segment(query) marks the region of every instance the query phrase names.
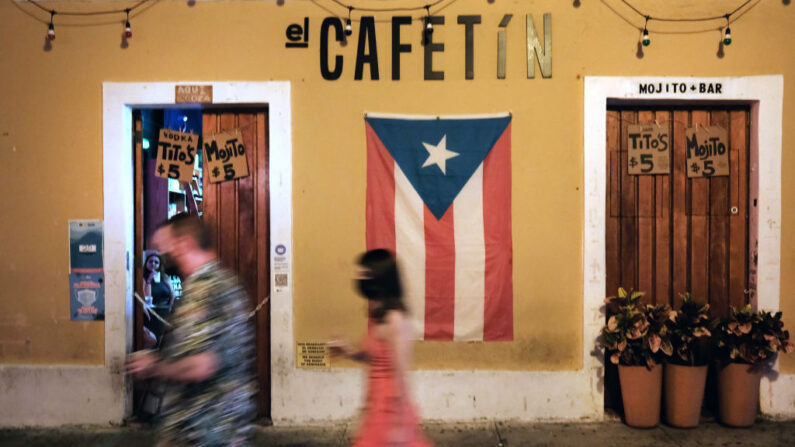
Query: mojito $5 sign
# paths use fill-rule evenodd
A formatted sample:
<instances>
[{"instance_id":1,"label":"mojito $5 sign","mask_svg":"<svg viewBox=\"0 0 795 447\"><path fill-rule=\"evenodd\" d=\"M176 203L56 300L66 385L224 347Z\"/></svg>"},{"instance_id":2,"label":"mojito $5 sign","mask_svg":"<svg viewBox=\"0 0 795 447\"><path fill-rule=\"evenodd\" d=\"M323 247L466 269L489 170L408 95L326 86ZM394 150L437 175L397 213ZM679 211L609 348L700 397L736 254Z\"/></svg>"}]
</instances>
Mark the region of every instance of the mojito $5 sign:
<instances>
[{"instance_id":1,"label":"mojito $5 sign","mask_svg":"<svg viewBox=\"0 0 795 447\"><path fill-rule=\"evenodd\" d=\"M158 149L157 162L155 166L155 175L159 177L166 178L175 179L181 182L190 182L192 179L194 166L198 145L198 135L166 129L161 129L158 144Z\"/></svg>"},{"instance_id":2,"label":"mojito $5 sign","mask_svg":"<svg viewBox=\"0 0 795 447\"><path fill-rule=\"evenodd\" d=\"M728 133L725 128L718 126L688 128L685 133L686 143L687 177L703 177L726 176L730 174L729 168Z\"/></svg>"},{"instance_id":3,"label":"mojito $5 sign","mask_svg":"<svg viewBox=\"0 0 795 447\"><path fill-rule=\"evenodd\" d=\"M645 124L628 126L628 137L627 141L628 155L628 174L635 175L670 174L670 150L668 126L663 126L656 124Z\"/></svg>"},{"instance_id":4,"label":"mojito $5 sign","mask_svg":"<svg viewBox=\"0 0 795 447\"><path fill-rule=\"evenodd\" d=\"M246 156L246 151L240 129L236 129L204 137L204 156L208 171L210 181L215 183L232 180L239 178L245 177L249 175Z\"/></svg>"}]
</instances>

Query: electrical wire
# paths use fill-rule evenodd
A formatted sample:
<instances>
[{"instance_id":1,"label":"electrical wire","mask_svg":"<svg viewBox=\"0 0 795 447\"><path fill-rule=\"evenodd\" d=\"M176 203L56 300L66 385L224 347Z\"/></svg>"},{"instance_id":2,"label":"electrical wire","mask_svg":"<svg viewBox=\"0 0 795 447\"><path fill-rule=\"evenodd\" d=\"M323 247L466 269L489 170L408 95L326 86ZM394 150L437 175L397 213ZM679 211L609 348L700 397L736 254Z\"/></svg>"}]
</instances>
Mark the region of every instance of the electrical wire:
<instances>
[{"instance_id":1,"label":"electrical wire","mask_svg":"<svg viewBox=\"0 0 795 447\"><path fill-rule=\"evenodd\" d=\"M26 0L30 3L41 10L51 14L52 15L75 16L96 16L100 15L123 14L128 11L132 11L151 1L152 0L141 0L133 6L116 10L90 11L62 11L53 9L49 9L43 6L34 0Z\"/></svg>"},{"instance_id":2,"label":"electrical wire","mask_svg":"<svg viewBox=\"0 0 795 447\"><path fill-rule=\"evenodd\" d=\"M735 14L754 0L747 0L738 7L729 13L711 17L695 18L661 18L648 15L642 12L626 0L621 1L635 12L649 21L651 20L665 22L698 22L711 21L720 19L724 19Z\"/></svg>"},{"instance_id":3,"label":"electrical wire","mask_svg":"<svg viewBox=\"0 0 795 447\"><path fill-rule=\"evenodd\" d=\"M409 11L413 11L422 10L428 8L433 7L447 0L436 0L421 6L413 7L405 7L383 8L363 8L345 4L339 0L329 0L338 5L347 9L351 9L359 11L372 12L388 12ZM458 0L452 0L451 3L452 3Z\"/></svg>"}]
</instances>

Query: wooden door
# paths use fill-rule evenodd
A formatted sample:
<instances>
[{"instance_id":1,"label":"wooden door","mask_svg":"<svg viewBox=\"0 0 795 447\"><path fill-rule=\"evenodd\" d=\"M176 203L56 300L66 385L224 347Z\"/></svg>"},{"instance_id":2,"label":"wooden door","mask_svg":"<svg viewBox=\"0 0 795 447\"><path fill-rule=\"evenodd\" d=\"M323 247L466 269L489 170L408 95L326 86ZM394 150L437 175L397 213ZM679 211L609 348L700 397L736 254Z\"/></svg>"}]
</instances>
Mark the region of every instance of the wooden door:
<instances>
[{"instance_id":1,"label":"wooden door","mask_svg":"<svg viewBox=\"0 0 795 447\"><path fill-rule=\"evenodd\" d=\"M216 229L216 243L221 261L225 266L237 272L249 295L252 309L270 294L269 254L270 236L269 232L268 113L266 109L239 111L203 111L202 118L203 133L208 134L240 128L248 162L249 176L235 180L219 183L211 183L206 163L204 163L202 216ZM264 305L255 317L257 332L256 338L257 352L256 366L259 384L258 405L260 417L270 418L270 306Z\"/></svg>"},{"instance_id":2,"label":"wooden door","mask_svg":"<svg viewBox=\"0 0 795 447\"><path fill-rule=\"evenodd\" d=\"M749 107L743 106L702 108L652 107L611 107L607 109L606 130L607 163L606 226L606 296L615 295L619 286L647 292L642 302L680 306L680 294L690 292L697 301L709 303L713 317L726 317L731 306L740 307L750 302L755 286L754 237L749 229L753 228L755 200L750 195L751 178L749 140ZM729 177L687 178L685 129L697 126L717 125L728 129L730 165ZM628 127L633 124L646 124L655 122L668 127L672 147L669 175L629 175L628 170ZM621 411L621 400L616 367L608 362L605 369L605 408ZM713 370L708 381L705 405L708 410L714 410L716 403L715 379Z\"/></svg>"},{"instance_id":3,"label":"wooden door","mask_svg":"<svg viewBox=\"0 0 795 447\"><path fill-rule=\"evenodd\" d=\"M715 108L642 108L632 107L612 108L607 111L607 210L606 233L607 295L614 295L619 286L647 292L644 301L650 303L667 303L675 307L679 306L681 293L690 292L697 301L709 303L714 317L728 316L730 306L740 307L748 303L750 286L749 231L749 109L744 106ZM685 129L696 126L725 126L729 134L730 176L688 179L686 171ZM668 126L672 148L671 173L666 175L629 175L627 167L628 125L654 123Z\"/></svg>"}]
</instances>

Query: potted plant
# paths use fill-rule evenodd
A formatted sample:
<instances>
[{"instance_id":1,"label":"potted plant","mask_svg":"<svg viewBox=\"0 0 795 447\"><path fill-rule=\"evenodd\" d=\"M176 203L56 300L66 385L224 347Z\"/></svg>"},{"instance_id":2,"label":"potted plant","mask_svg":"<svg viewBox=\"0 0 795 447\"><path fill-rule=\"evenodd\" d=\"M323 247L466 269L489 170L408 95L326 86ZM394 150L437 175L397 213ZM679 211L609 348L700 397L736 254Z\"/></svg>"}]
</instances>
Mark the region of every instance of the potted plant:
<instances>
[{"instance_id":1,"label":"potted plant","mask_svg":"<svg viewBox=\"0 0 795 447\"><path fill-rule=\"evenodd\" d=\"M669 334L673 348L673 353L665 364L664 377L664 396L666 421L672 426L685 428L698 426L705 390L708 367L708 351L710 332L709 304L698 304L688 292L682 297L683 301L680 309L672 312L668 321Z\"/></svg>"},{"instance_id":2,"label":"potted plant","mask_svg":"<svg viewBox=\"0 0 795 447\"><path fill-rule=\"evenodd\" d=\"M644 293L636 291L628 292L620 287L617 296L605 299L608 320L601 332L600 342L605 350L606 357L612 363L618 365L619 378L626 424L636 427L652 427L659 424L662 381L662 371L661 362L665 356L672 353L673 348L669 339L666 323L671 311L667 305L654 306L638 304Z\"/></svg>"},{"instance_id":3,"label":"potted plant","mask_svg":"<svg viewBox=\"0 0 795 447\"><path fill-rule=\"evenodd\" d=\"M773 314L767 311L752 311L751 306L747 305L742 309L732 308L730 316L718 324L717 337L717 350L722 364L718 376L719 417L721 422L729 426L744 427L752 425L756 418L759 400L759 390L761 375L764 368L771 365L778 352L793 352L793 343L789 341L789 333L784 328L780 312Z\"/></svg>"}]
</instances>

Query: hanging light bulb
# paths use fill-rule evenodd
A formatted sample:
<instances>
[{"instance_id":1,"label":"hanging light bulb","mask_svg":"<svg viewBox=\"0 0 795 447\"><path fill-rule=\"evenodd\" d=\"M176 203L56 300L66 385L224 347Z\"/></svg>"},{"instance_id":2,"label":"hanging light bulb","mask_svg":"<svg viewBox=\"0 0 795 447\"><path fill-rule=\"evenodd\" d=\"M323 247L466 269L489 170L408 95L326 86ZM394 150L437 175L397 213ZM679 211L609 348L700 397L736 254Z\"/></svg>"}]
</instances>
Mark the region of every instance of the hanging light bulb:
<instances>
[{"instance_id":1,"label":"hanging light bulb","mask_svg":"<svg viewBox=\"0 0 795 447\"><path fill-rule=\"evenodd\" d=\"M730 22L729 20L731 15L727 14L726 16L727 24L724 34L723 43L727 46L731 44L732 40L731 35L731 31L729 26Z\"/></svg>"},{"instance_id":2,"label":"hanging light bulb","mask_svg":"<svg viewBox=\"0 0 795 447\"><path fill-rule=\"evenodd\" d=\"M132 37L131 25L130 24L129 17L130 9L128 8L129 9L125 9L126 17L125 25L125 29L124 33L126 38L128 39Z\"/></svg>"},{"instance_id":3,"label":"hanging light bulb","mask_svg":"<svg viewBox=\"0 0 795 447\"><path fill-rule=\"evenodd\" d=\"M53 19L56 12L53 10L50 11L51 15L51 19L50 22L48 26L47 39L51 41L54 41L56 37L55 34Z\"/></svg>"},{"instance_id":4,"label":"hanging light bulb","mask_svg":"<svg viewBox=\"0 0 795 447\"><path fill-rule=\"evenodd\" d=\"M430 15L430 10L429 12L430 5L426 5L425 7L426 11L425 26L425 30L426 34L432 34L434 30L433 31L433 26L431 22Z\"/></svg>"},{"instance_id":5,"label":"hanging light bulb","mask_svg":"<svg viewBox=\"0 0 795 447\"><path fill-rule=\"evenodd\" d=\"M643 46L649 46L650 44L650 39L648 31L647 26L649 20L649 16L646 16L646 21L644 25L643 33L642 38L642 42Z\"/></svg>"},{"instance_id":6,"label":"hanging light bulb","mask_svg":"<svg viewBox=\"0 0 795 447\"><path fill-rule=\"evenodd\" d=\"M349 14L345 24L344 33L347 37L352 35L352 24L351 15L353 9L355 9L351 6L348 7L349 11Z\"/></svg>"}]
</instances>

